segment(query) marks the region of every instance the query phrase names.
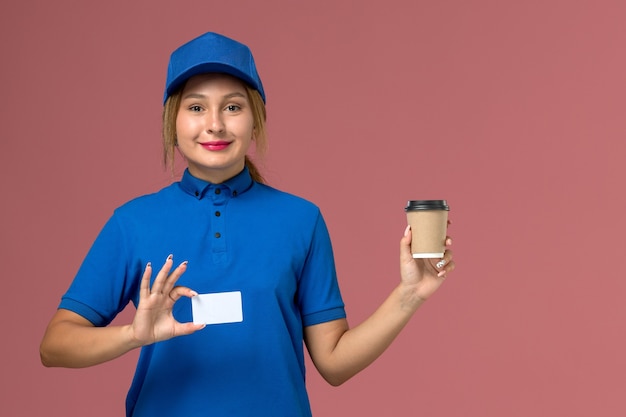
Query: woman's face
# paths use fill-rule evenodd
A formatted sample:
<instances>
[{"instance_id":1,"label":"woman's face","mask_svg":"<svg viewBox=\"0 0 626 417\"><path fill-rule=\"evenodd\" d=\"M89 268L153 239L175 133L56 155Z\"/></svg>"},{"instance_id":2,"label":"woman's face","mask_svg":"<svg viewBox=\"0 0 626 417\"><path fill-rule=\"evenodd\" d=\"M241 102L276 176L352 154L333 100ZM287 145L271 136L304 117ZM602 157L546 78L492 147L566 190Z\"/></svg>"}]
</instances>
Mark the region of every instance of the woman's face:
<instances>
[{"instance_id":1,"label":"woman's face","mask_svg":"<svg viewBox=\"0 0 626 417\"><path fill-rule=\"evenodd\" d=\"M176 120L176 125L178 149L186 159L190 173L196 177L214 183L220 183L236 175L244 168L245 156L252 141L254 128L253 115L243 82L234 77L224 74L211 74L198 75L190 78L183 89L181 101Z\"/></svg>"}]
</instances>

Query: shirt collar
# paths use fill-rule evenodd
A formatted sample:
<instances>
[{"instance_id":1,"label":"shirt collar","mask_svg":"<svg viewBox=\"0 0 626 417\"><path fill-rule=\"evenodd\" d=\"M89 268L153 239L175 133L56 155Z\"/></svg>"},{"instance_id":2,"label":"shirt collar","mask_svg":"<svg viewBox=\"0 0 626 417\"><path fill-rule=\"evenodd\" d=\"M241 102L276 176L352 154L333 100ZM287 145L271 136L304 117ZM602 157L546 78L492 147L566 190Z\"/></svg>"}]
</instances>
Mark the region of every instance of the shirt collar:
<instances>
[{"instance_id":1,"label":"shirt collar","mask_svg":"<svg viewBox=\"0 0 626 417\"><path fill-rule=\"evenodd\" d=\"M219 184L214 184L197 178L190 174L188 169L185 170L180 182L180 187L187 193L201 200L210 190L220 189L223 192L227 192L231 197L235 197L249 190L253 184L248 168L245 167L240 173L224 182Z\"/></svg>"}]
</instances>

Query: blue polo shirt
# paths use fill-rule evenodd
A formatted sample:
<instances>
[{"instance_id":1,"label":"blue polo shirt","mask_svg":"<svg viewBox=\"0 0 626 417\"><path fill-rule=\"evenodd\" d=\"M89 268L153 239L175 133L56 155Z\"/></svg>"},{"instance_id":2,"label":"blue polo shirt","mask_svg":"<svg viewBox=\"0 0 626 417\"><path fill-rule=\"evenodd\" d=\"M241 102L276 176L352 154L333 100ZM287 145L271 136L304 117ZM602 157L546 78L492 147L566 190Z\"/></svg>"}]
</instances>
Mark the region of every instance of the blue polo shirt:
<instances>
[{"instance_id":1,"label":"blue polo shirt","mask_svg":"<svg viewBox=\"0 0 626 417\"><path fill-rule=\"evenodd\" d=\"M117 209L99 234L59 307L76 312L97 326L106 326L131 301L138 305L140 279L146 264L153 262L153 280L169 253L174 255L175 265L185 260L190 263L177 284L189 287L201 294L241 291L243 322L210 325L196 333L143 347L126 403L128 416L226 416L291 417L311 415L305 384L305 369L303 349L303 327L345 317L344 305L338 287L330 238L319 208L308 201L253 181L245 168L239 175L222 184L212 184L193 177L187 170L181 180L156 193L137 198ZM181 322L192 321L191 301L184 296L174 305L174 316Z\"/></svg>"}]
</instances>

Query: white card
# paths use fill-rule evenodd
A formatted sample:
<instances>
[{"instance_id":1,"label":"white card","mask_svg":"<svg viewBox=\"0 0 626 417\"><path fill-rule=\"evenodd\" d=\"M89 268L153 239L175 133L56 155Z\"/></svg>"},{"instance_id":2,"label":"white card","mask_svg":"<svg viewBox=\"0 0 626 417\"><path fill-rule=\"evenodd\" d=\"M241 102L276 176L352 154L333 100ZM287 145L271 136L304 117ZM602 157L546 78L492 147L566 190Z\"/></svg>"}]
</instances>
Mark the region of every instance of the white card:
<instances>
[{"instance_id":1,"label":"white card","mask_svg":"<svg viewBox=\"0 0 626 417\"><path fill-rule=\"evenodd\" d=\"M192 297L192 311L194 324L216 324L242 322L243 320L242 300L240 291L229 292L202 294Z\"/></svg>"}]
</instances>

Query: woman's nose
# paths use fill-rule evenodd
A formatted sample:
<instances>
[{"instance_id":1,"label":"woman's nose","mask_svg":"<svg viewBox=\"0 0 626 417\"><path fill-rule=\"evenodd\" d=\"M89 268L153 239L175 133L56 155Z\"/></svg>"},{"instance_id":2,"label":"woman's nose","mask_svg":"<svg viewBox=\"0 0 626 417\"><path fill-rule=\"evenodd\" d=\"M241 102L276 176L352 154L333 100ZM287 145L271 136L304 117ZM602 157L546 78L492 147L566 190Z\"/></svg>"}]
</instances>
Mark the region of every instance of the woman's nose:
<instances>
[{"instance_id":1,"label":"woman's nose","mask_svg":"<svg viewBox=\"0 0 626 417\"><path fill-rule=\"evenodd\" d=\"M220 111L209 112L209 114L207 117L207 129L206 129L208 133L214 133L212 134L220 133L224 131L224 125Z\"/></svg>"}]
</instances>

